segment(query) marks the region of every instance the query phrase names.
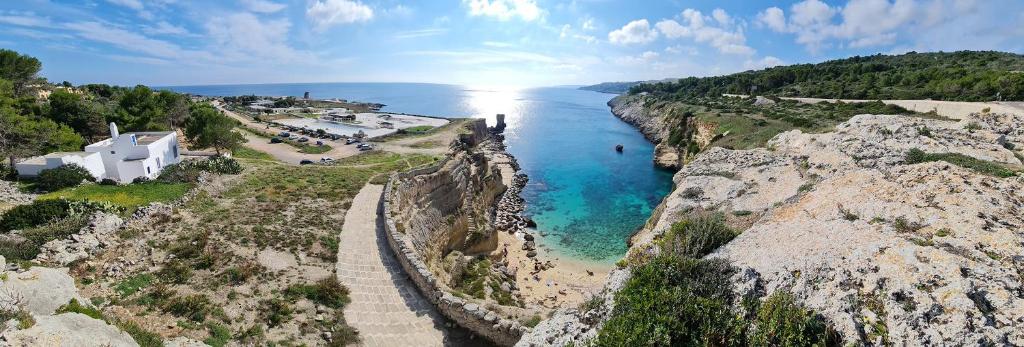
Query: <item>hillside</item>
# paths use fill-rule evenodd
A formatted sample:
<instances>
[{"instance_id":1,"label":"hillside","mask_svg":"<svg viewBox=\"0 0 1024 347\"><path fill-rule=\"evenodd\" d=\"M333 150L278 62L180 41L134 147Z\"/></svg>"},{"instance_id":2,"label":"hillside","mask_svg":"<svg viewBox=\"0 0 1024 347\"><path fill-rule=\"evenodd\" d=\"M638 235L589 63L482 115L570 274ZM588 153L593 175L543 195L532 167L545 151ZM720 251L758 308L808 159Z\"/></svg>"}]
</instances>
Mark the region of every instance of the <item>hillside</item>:
<instances>
[{"instance_id":1,"label":"hillside","mask_svg":"<svg viewBox=\"0 0 1024 347\"><path fill-rule=\"evenodd\" d=\"M644 82L606 82L593 85L580 87L579 89L604 93L617 94L622 94L627 92L633 87Z\"/></svg>"},{"instance_id":2,"label":"hillside","mask_svg":"<svg viewBox=\"0 0 1024 347\"><path fill-rule=\"evenodd\" d=\"M680 99L705 96L718 96L725 93L825 98L858 99L923 99L967 101L1024 100L1024 56L1018 54L986 51L962 51L947 53L910 53L899 55L858 56L815 64L801 64L777 67L722 76L698 78L692 77L670 82L636 85L630 88L630 94L646 92Z\"/></svg>"}]
</instances>

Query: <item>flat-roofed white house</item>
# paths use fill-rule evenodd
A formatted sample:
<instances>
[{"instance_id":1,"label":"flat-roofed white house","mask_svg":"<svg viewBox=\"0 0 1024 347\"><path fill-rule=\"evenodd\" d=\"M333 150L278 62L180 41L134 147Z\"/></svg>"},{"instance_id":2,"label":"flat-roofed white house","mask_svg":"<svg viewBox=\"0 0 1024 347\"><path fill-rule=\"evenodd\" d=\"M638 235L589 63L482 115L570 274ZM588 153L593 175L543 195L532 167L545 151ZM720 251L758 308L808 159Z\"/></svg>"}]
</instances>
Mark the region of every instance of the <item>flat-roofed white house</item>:
<instances>
[{"instance_id":1,"label":"flat-roofed white house","mask_svg":"<svg viewBox=\"0 0 1024 347\"><path fill-rule=\"evenodd\" d=\"M165 166L180 162L179 144L176 133L172 131L162 132L140 132L119 134L116 124L110 123L111 138L86 146L84 152L52 153L44 156L31 158L16 164L16 168L20 176L36 176L43 170L55 168L67 164L77 164L82 166L99 179L106 178L125 183L130 182L139 177L156 178Z\"/></svg>"}]
</instances>

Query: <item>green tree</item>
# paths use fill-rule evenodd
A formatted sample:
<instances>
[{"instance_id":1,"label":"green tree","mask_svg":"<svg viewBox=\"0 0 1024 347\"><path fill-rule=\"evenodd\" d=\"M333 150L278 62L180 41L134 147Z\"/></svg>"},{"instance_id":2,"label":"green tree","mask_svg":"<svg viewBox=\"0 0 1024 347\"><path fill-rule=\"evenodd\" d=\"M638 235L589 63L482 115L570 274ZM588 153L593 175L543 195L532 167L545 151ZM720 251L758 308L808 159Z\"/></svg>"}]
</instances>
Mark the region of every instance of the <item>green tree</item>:
<instances>
[{"instance_id":1,"label":"green tree","mask_svg":"<svg viewBox=\"0 0 1024 347\"><path fill-rule=\"evenodd\" d=\"M165 90L158 92L158 99L160 99L164 112L168 127L175 128L184 126L190 115L189 102L188 98L184 95Z\"/></svg>"},{"instance_id":2,"label":"green tree","mask_svg":"<svg viewBox=\"0 0 1024 347\"><path fill-rule=\"evenodd\" d=\"M151 89L143 85L138 85L124 93L119 100L117 104L117 108L111 120L115 122L129 130L137 131L154 130L166 130L170 128L164 120L164 109L161 101Z\"/></svg>"},{"instance_id":3,"label":"green tree","mask_svg":"<svg viewBox=\"0 0 1024 347\"><path fill-rule=\"evenodd\" d=\"M0 49L0 78L7 80L13 83L13 88L15 95L22 95L25 91L26 85L35 79L37 74L42 68L41 62L37 59L28 55L24 55L12 50L4 49Z\"/></svg>"},{"instance_id":4,"label":"green tree","mask_svg":"<svg viewBox=\"0 0 1024 347\"><path fill-rule=\"evenodd\" d=\"M201 148L214 148L219 155L222 150L234 150L245 141L242 135L233 130L236 124L235 121L221 114L218 110L207 104L193 106L191 110L191 114L185 126L185 134L191 143Z\"/></svg>"},{"instance_id":5,"label":"green tree","mask_svg":"<svg viewBox=\"0 0 1024 347\"><path fill-rule=\"evenodd\" d=\"M57 90L49 96L49 111L46 117L56 122L67 125L73 129L78 133L91 141L98 135L104 134L106 128L102 109L102 105L95 104L85 100L79 95L62 90Z\"/></svg>"},{"instance_id":6,"label":"green tree","mask_svg":"<svg viewBox=\"0 0 1024 347\"><path fill-rule=\"evenodd\" d=\"M0 157L4 158L33 156L55 151L77 151L82 147L84 140L70 128L56 123L48 119L20 114L18 108L18 101L13 98L13 84L9 81L0 78Z\"/></svg>"}]
</instances>

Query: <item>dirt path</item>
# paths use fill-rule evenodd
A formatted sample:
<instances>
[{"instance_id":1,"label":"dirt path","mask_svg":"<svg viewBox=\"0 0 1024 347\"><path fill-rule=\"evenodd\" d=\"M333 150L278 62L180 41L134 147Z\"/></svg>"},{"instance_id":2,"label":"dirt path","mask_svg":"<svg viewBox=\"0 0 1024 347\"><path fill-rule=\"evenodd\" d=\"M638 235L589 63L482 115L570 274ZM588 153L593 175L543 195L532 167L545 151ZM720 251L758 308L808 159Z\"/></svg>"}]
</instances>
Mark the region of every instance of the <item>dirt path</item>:
<instances>
[{"instance_id":1,"label":"dirt path","mask_svg":"<svg viewBox=\"0 0 1024 347\"><path fill-rule=\"evenodd\" d=\"M367 184L358 193L346 215L339 242L337 272L339 281L349 288L352 301L345 309L345 316L350 325L358 329L364 346L439 346L452 342L445 331L443 318L419 292L400 267L383 235L383 226L377 212L383 186Z\"/></svg>"}]
</instances>

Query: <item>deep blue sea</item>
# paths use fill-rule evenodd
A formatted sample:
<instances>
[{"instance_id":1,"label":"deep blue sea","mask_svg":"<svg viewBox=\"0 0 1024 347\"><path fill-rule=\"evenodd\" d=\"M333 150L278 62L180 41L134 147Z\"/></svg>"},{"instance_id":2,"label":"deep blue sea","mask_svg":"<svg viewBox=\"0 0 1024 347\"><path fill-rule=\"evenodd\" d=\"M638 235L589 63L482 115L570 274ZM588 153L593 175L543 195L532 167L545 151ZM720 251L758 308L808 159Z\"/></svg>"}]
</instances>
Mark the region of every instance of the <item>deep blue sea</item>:
<instances>
[{"instance_id":1,"label":"deep blue sea","mask_svg":"<svg viewBox=\"0 0 1024 347\"><path fill-rule=\"evenodd\" d=\"M493 126L495 113L505 113L507 122L506 139L509 152L515 155L530 180L523 193L527 206L526 213L537 222L542 244L563 255L590 262L611 263L622 257L627 249L626 240L633 231L644 224L653 209L671 188L671 173L652 166L653 146L635 129L612 115L606 103L613 95L579 90L574 87L558 87L511 90L432 84L392 83L319 83L315 84L275 84L166 87L175 91L210 96L264 95L301 97L306 90L315 98L335 98L385 104L384 111L447 117L465 117L488 118L488 123ZM613 148L618 144L624 145L624 153L617 153Z\"/></svg>"}]
</instances>

